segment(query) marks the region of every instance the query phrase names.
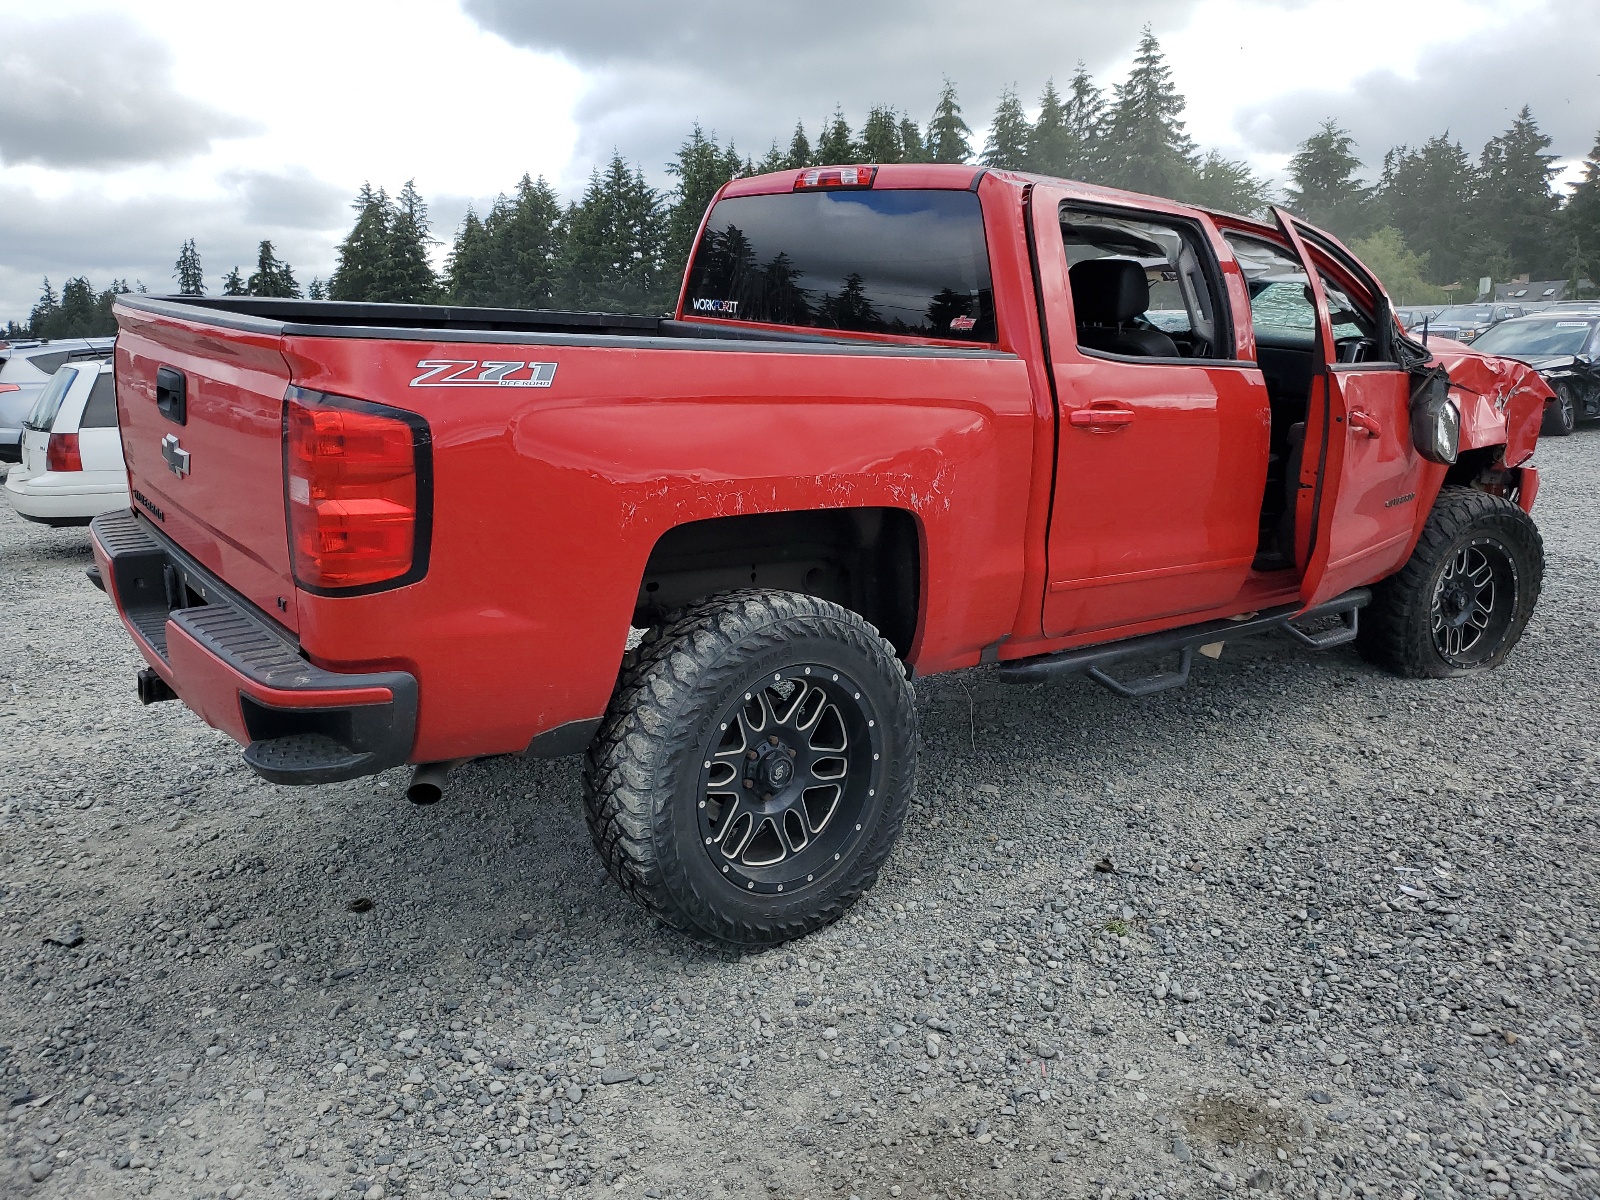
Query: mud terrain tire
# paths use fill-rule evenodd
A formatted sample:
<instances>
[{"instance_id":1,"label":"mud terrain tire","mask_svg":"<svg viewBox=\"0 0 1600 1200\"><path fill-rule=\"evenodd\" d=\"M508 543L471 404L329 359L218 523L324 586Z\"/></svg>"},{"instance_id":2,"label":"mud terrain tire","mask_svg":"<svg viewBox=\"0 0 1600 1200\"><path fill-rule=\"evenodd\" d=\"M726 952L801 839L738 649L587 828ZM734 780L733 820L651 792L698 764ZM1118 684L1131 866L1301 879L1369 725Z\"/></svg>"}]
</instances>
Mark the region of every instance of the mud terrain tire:
<instances>
[{"instance_id":1,"label":"mud terrain tire","mask_svg":"<svg viewBox=\"0 0 1600 1200\"><path fill-rule=\"evenodd\" d=\"M891 645L862 617L838 605L799 593L753 589L725 594L673 616L630 652L604 721L586 756L583 784L590 833L611 875L629 896L663 922L699 942L725 949L770 946L802 936L839 918L874 882L898 835L914 791L917 746L912 687Z\"/></svg>"},{"instance_id":2,"label":"mud terrain tire","mask_svg":"<svg viewBox=\"0 0 1600 1200\"><path fill-rule=\"evenodd\" d=\"M1542 540L1534 521L1510 500L1470 488L1450 486L1442 490L1410 559L1399 572L1374 586L1372 602L1361 614L1358 648L1366 659L1403 677L1446 678L1495 668L1505 660L1522 635L1540 594L1544 564Z\"/></svg>"}]
</instances>

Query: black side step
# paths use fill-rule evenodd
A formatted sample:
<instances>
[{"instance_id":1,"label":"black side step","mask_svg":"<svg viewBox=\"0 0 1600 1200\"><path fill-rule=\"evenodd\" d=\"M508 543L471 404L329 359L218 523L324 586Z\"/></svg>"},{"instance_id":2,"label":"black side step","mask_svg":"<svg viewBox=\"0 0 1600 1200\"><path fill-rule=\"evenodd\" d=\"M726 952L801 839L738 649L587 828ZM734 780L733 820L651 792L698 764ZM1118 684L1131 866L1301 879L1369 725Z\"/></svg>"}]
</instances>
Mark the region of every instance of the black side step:
<instances>
[{"instance_id":1,"label":"black side step","mask_svg":"<svg viewBox=\"0 0 1600 1200\"><path fill-rule=\"evenodd\" d=\"M1083 674L1123 697L1140 697L1187 683L1195 648L1284 629L1303 644L1320 650L1347 643L1356 636L1358 610L1371 601L1370 589L1360 587L1304 612L1291 605L1265 611L1245 620L1217 620L1103 644L1002 663L997 668L998 677L1008 683L1031 684L1069 675ZM1178 669L1124 682L1111 677L1105 668L1130 657L1178 652ZM1308 621L1338 615L1342 622L1337 628L1310 635L1294 624Z\"/></svg>"}]
</instances>

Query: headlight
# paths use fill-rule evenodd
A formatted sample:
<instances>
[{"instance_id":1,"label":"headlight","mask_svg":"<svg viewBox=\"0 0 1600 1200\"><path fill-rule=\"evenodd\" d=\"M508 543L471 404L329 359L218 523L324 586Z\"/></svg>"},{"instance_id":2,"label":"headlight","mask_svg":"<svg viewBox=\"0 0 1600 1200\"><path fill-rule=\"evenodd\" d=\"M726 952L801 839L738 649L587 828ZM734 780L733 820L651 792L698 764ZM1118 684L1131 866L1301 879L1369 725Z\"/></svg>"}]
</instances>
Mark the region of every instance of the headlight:
<instances>
[{"instance_id":1,"label":"headlight","mask_svg":"<svg viewBox=\"0 0 1600 1200\"><path fill-rule=\"evenodd\" d=\"M1436 463L1454 464L1458 459L1461 421L1459 408L1449 394L1449 377L1441 368L1427 373L1413 389L1411 403L1411 431L1414 446L1422 457Z\"/></svg>"}]
</instances>

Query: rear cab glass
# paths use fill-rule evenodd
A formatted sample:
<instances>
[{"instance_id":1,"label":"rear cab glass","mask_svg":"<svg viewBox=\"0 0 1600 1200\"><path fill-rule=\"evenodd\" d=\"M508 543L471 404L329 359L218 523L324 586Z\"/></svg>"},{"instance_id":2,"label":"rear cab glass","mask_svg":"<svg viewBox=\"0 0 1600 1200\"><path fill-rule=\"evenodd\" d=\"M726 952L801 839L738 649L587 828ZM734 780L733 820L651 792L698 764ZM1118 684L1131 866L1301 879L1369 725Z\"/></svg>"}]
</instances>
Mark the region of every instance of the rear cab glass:
<instances>
[{"instance_id":1,"label":"rear cab glass","mask_svg":"<svg viewBox=\"0 0 1600 1200\"><path fill-rule=\"evenodd\" d=\"M980 200L973 191L910 189L906 190L836 190L729 197L714 205L691 265L682 311L684 317L871 334L989 343L996 341L993 289Z\"/></svg>"}]
</instances>

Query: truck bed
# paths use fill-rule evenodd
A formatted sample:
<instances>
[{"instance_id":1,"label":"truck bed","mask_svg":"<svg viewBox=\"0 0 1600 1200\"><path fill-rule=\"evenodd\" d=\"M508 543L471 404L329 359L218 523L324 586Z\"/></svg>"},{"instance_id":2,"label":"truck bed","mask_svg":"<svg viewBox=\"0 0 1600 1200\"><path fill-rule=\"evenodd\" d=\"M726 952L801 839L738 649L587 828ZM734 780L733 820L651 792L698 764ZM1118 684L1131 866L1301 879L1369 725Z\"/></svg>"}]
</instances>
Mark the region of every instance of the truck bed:
<instances>
[{"instance_id":1,"label":"truck bed","mask_svg":"<svg viewBox=\"0 0 1600 1200\"><path fill-rule=\"evenodd\" d=\"M887 351L899 356L922 347L869 343L843 336L675 320L670 317L591 312L389 303L360 303L251 297L150 296L131 294L119 298L123 306L160 314L201 320L218 327L282 335L503 343L594 344L594 340L683 339L777 344L790 351L798 344L820 344L834 352L856 350L867 353Z\"/></svg>"}]
</instances>

